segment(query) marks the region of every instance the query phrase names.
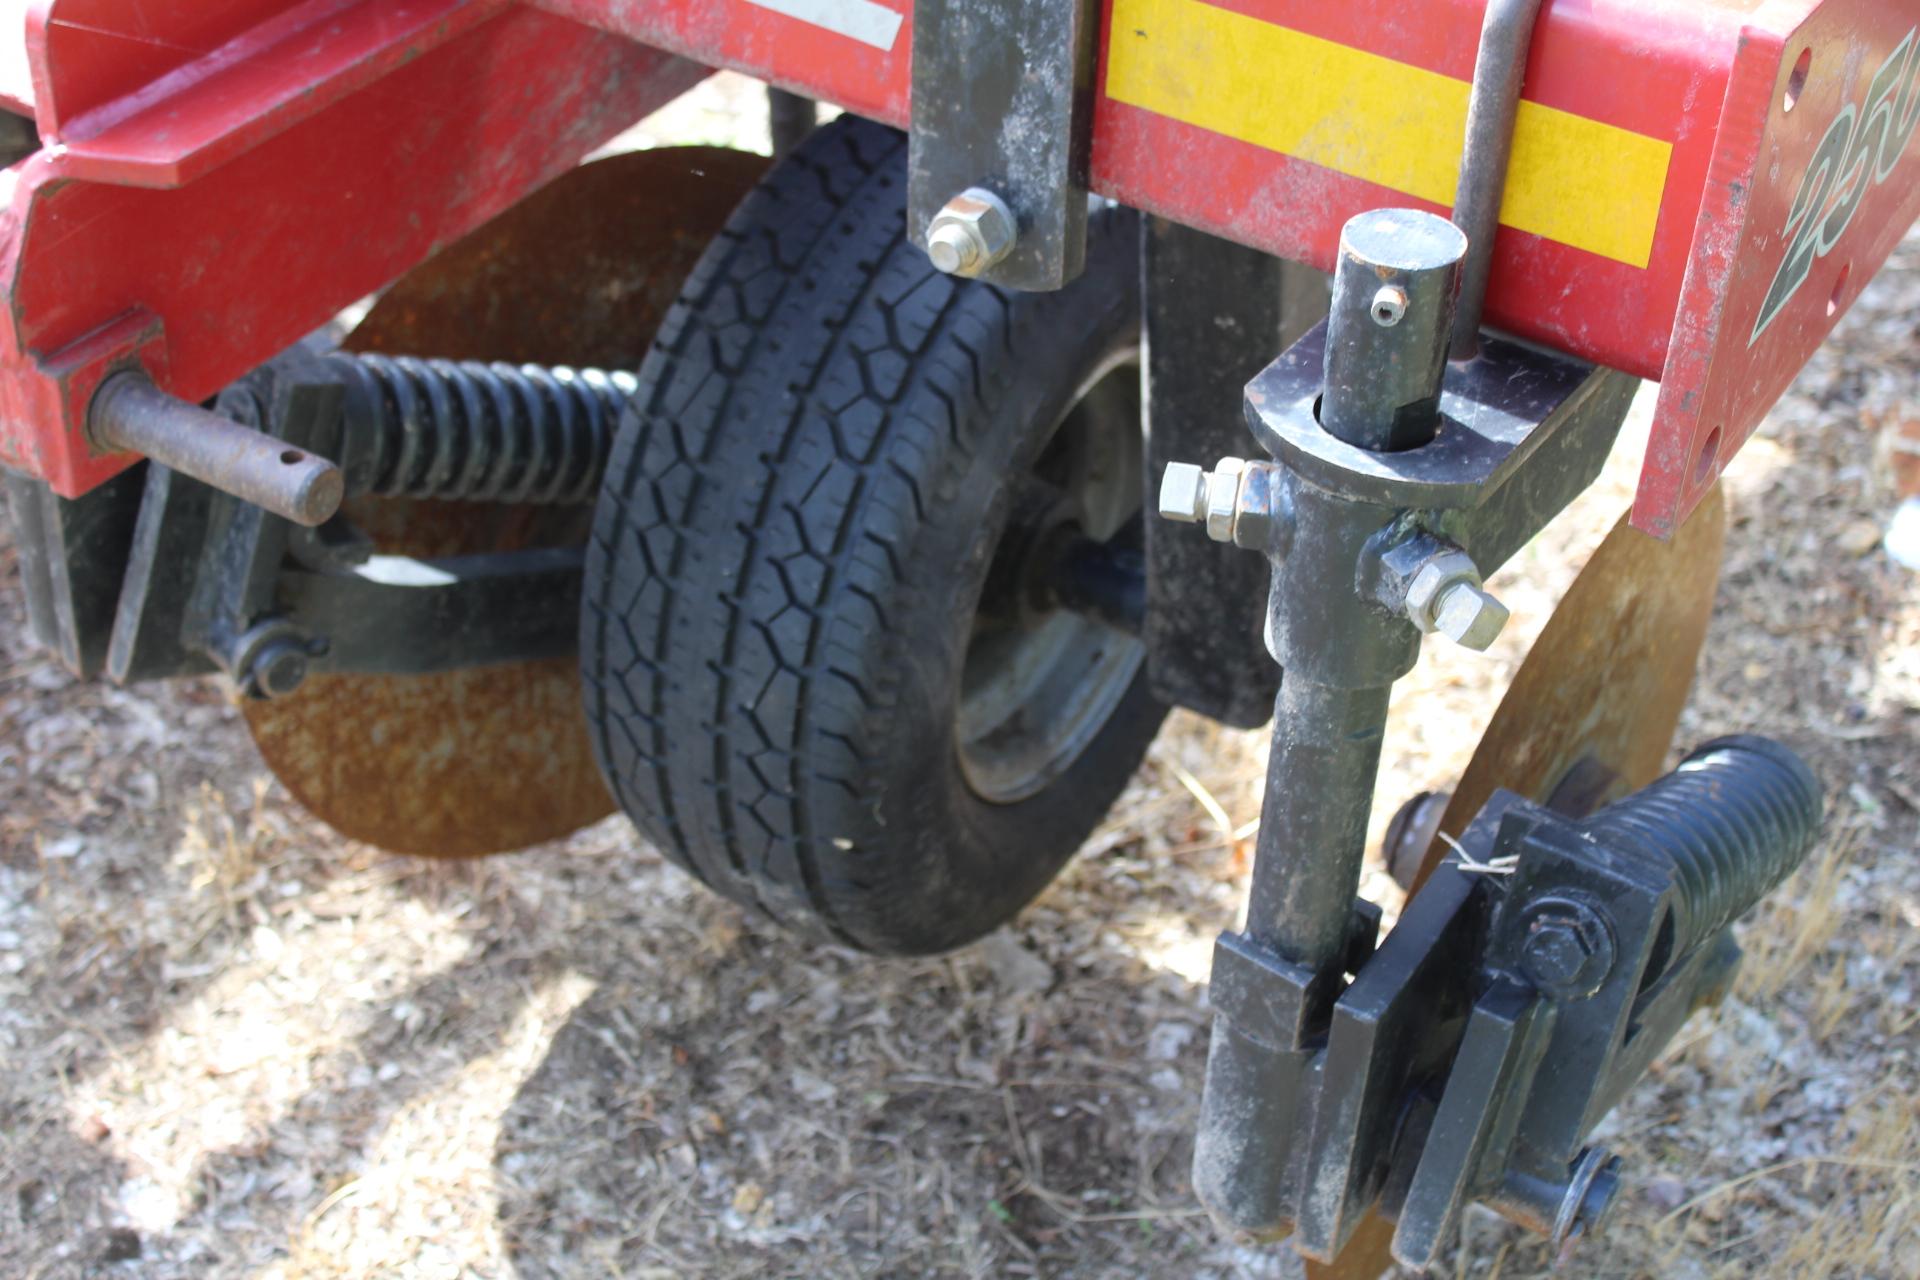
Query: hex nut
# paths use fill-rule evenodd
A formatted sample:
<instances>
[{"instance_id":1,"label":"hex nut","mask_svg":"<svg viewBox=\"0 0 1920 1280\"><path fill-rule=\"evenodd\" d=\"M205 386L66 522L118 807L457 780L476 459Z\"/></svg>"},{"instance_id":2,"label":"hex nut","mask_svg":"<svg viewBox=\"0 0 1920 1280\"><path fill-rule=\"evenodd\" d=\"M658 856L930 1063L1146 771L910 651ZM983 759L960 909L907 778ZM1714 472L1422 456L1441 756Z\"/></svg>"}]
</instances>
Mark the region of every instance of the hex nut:
<instances>
[{"instance_id":1,"label":"hex nut","mask_svg":"<svg viewBox=\"0 0 1920 1280\"><path fill-rule=\"evenodd\" d=\"M1495 597L1470 582L1458 581L1443 590L1435 611L1436 629L1463 647L1477 651L1487 650L1502 632L1510 617L1510 611Z\"/></svg>"},{"instance_id":2,"label":"hex nut","mask_svg":"<svg viewBox=\"0 0 1920 1280\"><path fill-rule=\"evenodd\" d=\"M975 278L1011 253L1017 238L1017 222L1007 203L988 189L973 187L952 198L932 220L927 231L927 249L932 265L942 273Z\"/></svg>"},{"instance_id":3,"label":"hex nut","mask_svg":"<svg viewBox=\"0 0 1920 1280\"><path fill-rule=\"evenodd\" d=\"M1281 469L1271 462L1249 462L1241 471L1232 526L1232 540L1235 546L1273 556L1284 556L1289 548L1292 532L1291 501L1281 482Z\"/></svg>"},{"instance_id":4,"label":"hex nut","mask_svg":"<svg viewBox=\"0 0 1920 1280\"><path fill-rule=\"evenodd\" d=\"M1206 519L1208 499L1208 475L1202 467L1186 463L1170 463L1165 470L1159 492L1158 508L1161 518L1180 523L1198 523Z\"/></svg>"},{"instance_id":5,"label":"hex nut","mask_svg":"<svg viewBox=\"0 0 1920 1280\"><path fill-rule=\"evenodd\" d=\"M1520 945L1519 964L1525 976L1545 993L1561 999L1579 999L1592 995L1603 984L1615 963L1612 935L1604 920L1585 903L1552 897L1534 904L1523 919L1524 937Z\"/></svg>"},{"instance_id":6,"label":"hex nut","mask_svg":"<svg viewBox=\"0 0 1920 1280\"><path fill-rule=\"evenodd\" d=\"M1448 588L1458 583L1467 582L1477 587L1482 580L1478 568L1465 552L1454 549L1438 553L1421 564L1409 582L1403 602L1406 615L1422 633L1430 633L1438 629L1437 613L1442 596Z\"/></svg>"},{"instance_id":7,"label":"hex nut","mask_svg":"<svg viewBox=\"0 0 1920 1280\"><path fill-rule=\"evenodd\" d=\"M1239 495L1241 476L1247 464L1243 458L1222 458L1207 479L1206 525L1208 535L1213 541L1225 543L1233 541L1235 520L1239 507Z\"/></svg>"}]
</instances>

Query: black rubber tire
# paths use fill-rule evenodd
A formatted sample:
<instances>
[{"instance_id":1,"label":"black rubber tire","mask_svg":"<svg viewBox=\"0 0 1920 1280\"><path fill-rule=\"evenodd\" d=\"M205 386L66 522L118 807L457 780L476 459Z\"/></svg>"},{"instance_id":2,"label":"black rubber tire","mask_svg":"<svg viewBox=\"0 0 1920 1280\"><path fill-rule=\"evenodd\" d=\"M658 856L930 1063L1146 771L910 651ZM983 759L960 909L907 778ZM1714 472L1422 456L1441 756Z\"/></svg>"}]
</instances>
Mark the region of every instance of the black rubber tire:
<instances>
[{"instance_id":1,"label":"black rubber tire","mask_svg":"<svg viewBox=\"0 0 1920 1280\"><path fill-rule=\"evenodd\" d=\"M1012 804L984 803L963 781L953 737L959 675L976 602L1008 507L1006 477L1028 467L1089 371L1138 341L1137 217L1114 208L1093 215L1085 277L1060 293L1026 296L939 275L904 237L905 137L846 116L816 132L749 196L708 250L655 339L615 445L586 564L580 661L598 759L621 806L663 852L714 889L805 933L873 952L923 954L963 945L1007 921L1044 888L1105 813L1135 768L1165 713L1139 674L1082 755L1042 792Z\"/></svg>"}]
</instances>

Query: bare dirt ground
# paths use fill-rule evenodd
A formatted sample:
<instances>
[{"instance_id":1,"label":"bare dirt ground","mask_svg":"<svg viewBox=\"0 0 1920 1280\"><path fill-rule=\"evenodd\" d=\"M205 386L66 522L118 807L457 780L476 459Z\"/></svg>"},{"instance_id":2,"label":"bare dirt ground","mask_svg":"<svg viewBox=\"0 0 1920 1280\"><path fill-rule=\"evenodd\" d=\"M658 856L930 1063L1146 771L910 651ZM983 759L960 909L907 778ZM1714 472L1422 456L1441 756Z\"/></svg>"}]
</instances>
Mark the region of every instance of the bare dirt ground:
<instances>
[{"instance_id":1,"label":"bare dirt ground","mask_svg":"<svg viewBox=\"0 0 1920 1280\"><path fill-rule=\"evenodd\" d=\"M1234 1248L1196 1210L1186 1174L1205 1049L1204 987L1210 938L1239 910L1264 742L1177 714L1107 825L1041 902L990 943L938 960L891 962L799 945L702 891L613 819L560 844L486 862L447 864L388 856L343 841L297 810L263 771L224 689L210 680L131 690L77 683L27 644L15 550L0 534L0 1220L0 1277L1290 1276L1285 1251ZM1744 928L1750 961L1732 1000L1690 1027L1604 1128L1629 1167L1621 1211L1572 1273L1625 1277L1920 1275L1920 1080L1915 991L1920 972L1920 582L1875 545L1896 498L1876 427L1920 416L1920 236L1912 236L1728 475L1732 539L1714 628L1681 742L1757 728L1803 750L1829 787L1828 834L1804 870ZM1397 702L1380 808L1453 777L1575 566L1625 506L1635 463L1629 438L1604 482L1495 580L1517 620L1491 657L1431 651ZM1463 1277L1540 1275L1544 1251L1490 1217L1474 1215L1448 1270ZM706 115L641 130L647 140L740 138L725 97L685 109ZM1398 894L1376 869L1365 887L1392 907Z\"/></svg>"}]
</instances>

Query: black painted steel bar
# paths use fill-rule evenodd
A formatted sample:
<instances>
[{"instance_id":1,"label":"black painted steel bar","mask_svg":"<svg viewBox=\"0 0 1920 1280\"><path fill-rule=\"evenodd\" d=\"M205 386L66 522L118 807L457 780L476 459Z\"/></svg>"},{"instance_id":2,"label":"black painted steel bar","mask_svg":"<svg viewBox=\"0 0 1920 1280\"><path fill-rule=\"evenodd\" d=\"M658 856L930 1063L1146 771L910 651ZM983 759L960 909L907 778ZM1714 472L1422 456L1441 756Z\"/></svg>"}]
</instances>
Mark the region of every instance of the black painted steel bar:
<instances>
[{"instance_id":1,"label":"black painted steel bar","mask_svg":"<svg viewBox=\"0 0 1920 1280\"><path fill-rule=\"evenodd\" d=\"M1312 683L1288 673L1277 696L1272 746L1262 813L1275 819L1261 824L1245 932L1295 964L1321 973L1336 964L1346 955L1352 908L1363 870L1367 825L1387 717L1391 684L1349 689Z\"/></svg>"},{"instance_id":2,"label":"black painted steel bar","mask_svg":"<svg viewBox=\"0 0 1920 1280\"><path fill-rule=\"evenodd\" d=\"M1171 463L1256 456L1258 448L1245 421L1244 388L1270 361L1324 315L1326 290L1319 274L1191 228L1152 217L1143 218L1142 268L1145 314L1147 507L1153 509L1162 477ZM1148 520L1145 532L1148 583L1145 628L1148 675L1157 698L1245 729L1266 723L1280 676L1263 643L1268 566L1256 555L1222 555L1218 545L1162 520Z\"/></svg>"},{"instance_id":3,"label":"black painted steel bar","mask_svg":"<svg viewBox=\"0 0 1920 1280\"><path fill-rule=\"evenodd\" d=\"M1469 240L1469 252L1463 268L1459 305L1453 321L1450 355L1455 360L1469 360L1478 354L1480 328L1509 166L1527 59L1542 0L1492 0L1486 9L1469 106L1466 141L1453 218Z\"/></svg>"}]
</instances>

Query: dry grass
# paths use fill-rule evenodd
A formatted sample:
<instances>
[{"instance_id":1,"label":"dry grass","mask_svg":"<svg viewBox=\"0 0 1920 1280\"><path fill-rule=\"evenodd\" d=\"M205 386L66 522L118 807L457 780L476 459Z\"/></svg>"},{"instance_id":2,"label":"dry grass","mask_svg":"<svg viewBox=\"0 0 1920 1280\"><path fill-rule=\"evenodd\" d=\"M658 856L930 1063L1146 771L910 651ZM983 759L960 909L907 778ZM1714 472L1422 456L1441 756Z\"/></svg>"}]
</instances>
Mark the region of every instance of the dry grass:
<instances>
[{"instance_id":1,"label":"dry grass","mask_svg":"<svg viewBox=\"0 0 1920 1280\"><path fill-rule=\"evenodd\" d=\"M883 962L798 946L696 888L614 821L528 854L462 866L389 858L339 840L296 810L264 776L232 708L212 682L130 691L75 683L25 645L13 549L0 540L0 1062L0 1276L1290 1276L1284 1254L1234 1249L1194 1210L1186 1175L1206 1034L1202 992L1210 938L1239 908L1265 750L1260 739L1176 715L1109 822L1055 888L992 944L935 961ZM1603 1276L1903 1276L1920 1254L1920 1153L1914 1000L1920 932L1920 586L1858 532L1892 511L1890 482L1864 422L1911 418L1920 378L1920 238L1913 237L1729 476L1732 544L1714 632L1683 739L1754 727L1783 737L1811 758L1830 790L1829 837L1806 869L1745 927L1752 962L1727 1006L1695 1024L1605 1126L1631 1173L1621 1212L1579 1267ZM1519 621L1489 660L1434 651L1399 696L1380 807L1451 778L1574 567L1622 508L1633 462L1624 449L1606 481L1501 576ZM1491 1218L1474 1216L1450 1272L1512 1279L1544 1270L1541 1249ZM651 136L726 138L738 89L701 99Z\"/></svg>"}]
</instances>

